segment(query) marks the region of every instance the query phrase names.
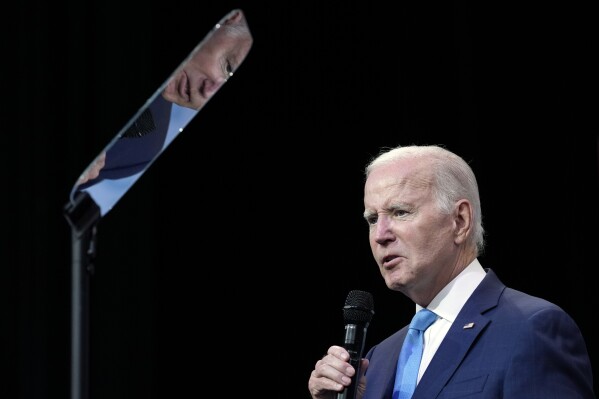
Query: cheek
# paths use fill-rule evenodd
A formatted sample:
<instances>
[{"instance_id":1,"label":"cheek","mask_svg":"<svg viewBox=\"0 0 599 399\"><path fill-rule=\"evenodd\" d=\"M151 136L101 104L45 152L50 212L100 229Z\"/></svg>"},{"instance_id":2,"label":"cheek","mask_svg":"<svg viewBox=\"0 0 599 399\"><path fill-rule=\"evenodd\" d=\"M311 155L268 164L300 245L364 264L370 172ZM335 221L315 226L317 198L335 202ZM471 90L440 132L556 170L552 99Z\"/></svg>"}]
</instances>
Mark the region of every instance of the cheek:
<instances>
[{"instance_id":1,"label":"cheek","mask_svg":"<svg viewBox=\"0 0 599 399\"><path fill-rule=\"evenodd\" d=\"M436 246L443 243L448 240L453 233L453 224L451 218L447 215L441 215L437 217L432 217L428 219L427 223L422 224L415 229L414 230L414 234L418 234L420 240L424 241Z\"/></svg>"},{"instance_id":2,"label":"cheek","mask_svg":"<svg viewBox=\"0 0 599 399\"><path fill-rule=\"evenodd\" d=\"M444 254L451 250L453 244L453 240L451 232L445 225L437 225L437 227L430 230L422 231L418 232L418 237L412 237L415 247L413 248L421 259L421 261L427 264L433 263L437 263L437 259L446 257Z\"/></svg>"}]
</instances>

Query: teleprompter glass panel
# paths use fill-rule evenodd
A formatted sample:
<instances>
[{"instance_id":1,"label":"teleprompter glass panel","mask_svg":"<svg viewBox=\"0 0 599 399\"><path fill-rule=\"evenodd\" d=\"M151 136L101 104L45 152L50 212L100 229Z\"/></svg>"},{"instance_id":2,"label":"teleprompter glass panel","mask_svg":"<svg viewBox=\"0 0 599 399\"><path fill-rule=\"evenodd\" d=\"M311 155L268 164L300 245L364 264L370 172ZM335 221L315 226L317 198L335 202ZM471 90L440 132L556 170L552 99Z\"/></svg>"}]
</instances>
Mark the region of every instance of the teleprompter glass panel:
<instances>
[{"instance_id":1,"label":"teleprompter glass panel","mask_svg":"<svg viewBox=\"0 0 599 399\"><path fill-rule=\"evenodd\" d=\"M82 173L72 188L68 205L75 204L79 196L86 192L99 208L100 216L106 215L165 149L182 131L212 97L234 74L237 69L245 59L253 44L253 38L242 10L236 8L219 20L203 39L121 130Z\"/></svg>"}]
</instances>

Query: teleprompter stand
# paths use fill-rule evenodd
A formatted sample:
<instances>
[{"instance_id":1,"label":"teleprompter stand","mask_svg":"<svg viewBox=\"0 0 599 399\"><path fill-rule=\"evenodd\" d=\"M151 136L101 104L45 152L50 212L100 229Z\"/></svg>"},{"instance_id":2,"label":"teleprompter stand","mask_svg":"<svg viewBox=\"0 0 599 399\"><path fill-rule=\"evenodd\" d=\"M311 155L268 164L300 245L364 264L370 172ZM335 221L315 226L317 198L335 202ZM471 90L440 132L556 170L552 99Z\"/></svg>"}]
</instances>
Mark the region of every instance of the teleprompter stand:
<instances>
[{"instance_id":1,"label":"teleprompter stand","mask_svg":"<svg viewBox=\"0 0 599 399\"><path fill-rule=\"evenodd\" d=\"M89 313L90 279L93 274L96 246L96 239L97 225L100 218L100 209L87 192L80 191L74 202L67 204L64 209L64 214L71 227L72 247L71 290L71 352L70 387L71 399L89 399Z\"/></svg>"}]
</instances>

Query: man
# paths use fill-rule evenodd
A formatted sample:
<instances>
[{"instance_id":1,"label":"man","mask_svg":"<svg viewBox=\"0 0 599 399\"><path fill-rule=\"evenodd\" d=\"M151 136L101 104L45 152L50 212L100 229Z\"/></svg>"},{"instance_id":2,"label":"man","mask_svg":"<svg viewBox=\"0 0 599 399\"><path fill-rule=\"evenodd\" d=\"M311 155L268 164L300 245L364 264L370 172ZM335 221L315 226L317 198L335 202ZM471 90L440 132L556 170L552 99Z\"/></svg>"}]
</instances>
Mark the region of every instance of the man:
<instances>
[{"instance_id":1,"label":"man","mask_svg":"<svg viewBox=\"0 0 599 399\"><path fill-rule=\"evenodd\" d=\"M594 399L592 370L585 342L575 321L561 308L547 301L506 287L491 269L484 269L477 258L484 248L484 233L477 181L471 168L461 157L439 146L415 146L396 147L381 154L367 166L364 193L364 216L369 226L369 239L372 252L388 288L403 293L416 304L416 311L426 307L438 316L424 334L424 348L412 399L455 398ZM308 381L308 388L313 399L334 398L349 385L353 378L357 379L357 398L362 399L396 398L402 389L396 376L405 372L397 363L408 330L406 326L370 349L360 364L358 377L349 362L349 353L341 346L331 346L324 357L317 361Z\"/></svg>"}]
</instances>

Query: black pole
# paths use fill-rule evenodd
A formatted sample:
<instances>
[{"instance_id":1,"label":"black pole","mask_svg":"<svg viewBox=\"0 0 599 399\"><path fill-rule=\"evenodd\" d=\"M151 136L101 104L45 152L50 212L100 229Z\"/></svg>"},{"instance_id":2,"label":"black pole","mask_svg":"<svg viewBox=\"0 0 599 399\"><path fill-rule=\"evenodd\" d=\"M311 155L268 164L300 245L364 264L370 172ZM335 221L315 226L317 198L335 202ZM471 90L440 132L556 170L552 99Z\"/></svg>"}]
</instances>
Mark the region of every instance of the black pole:
<instances>
[{"instance_id":1,"label":"black pole","mask_svg":"<svg viewBox=\"0 0 599 399\"><path fill-rule=\"evenodd\" d=\"M100 209L86 192L80 192L75 202L67 204L65 208L65 216L71 225L72 231L71 304L71 358L70 389L71 399L89 399L89 315L90 279L93 272L96 242L97 224L100 218Z\"/></svg>"}]
</instances>

